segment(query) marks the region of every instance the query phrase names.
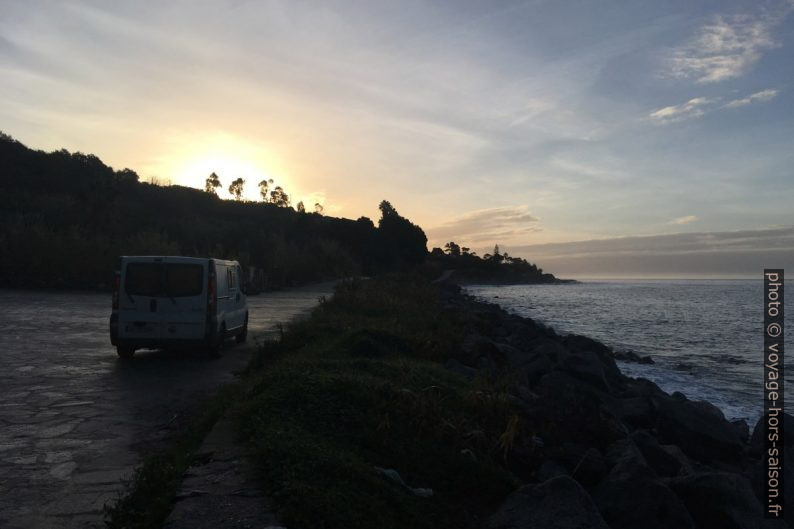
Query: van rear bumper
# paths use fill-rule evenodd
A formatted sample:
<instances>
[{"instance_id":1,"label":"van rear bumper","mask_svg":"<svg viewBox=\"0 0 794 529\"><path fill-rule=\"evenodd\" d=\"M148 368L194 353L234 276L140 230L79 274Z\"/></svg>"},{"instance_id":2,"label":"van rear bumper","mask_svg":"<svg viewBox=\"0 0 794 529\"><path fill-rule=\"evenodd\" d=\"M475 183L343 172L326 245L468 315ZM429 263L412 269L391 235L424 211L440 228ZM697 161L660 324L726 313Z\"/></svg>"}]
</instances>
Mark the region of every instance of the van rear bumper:
<instances>
[{"instance_id":1,"label":"van rear bumper","mask_svg":"<svg viewBox=\"0 0 794 529\"><path fill-rule=\"evenodd\" d=\"M217 320L214 318L210 318L207 323L205 336L199 339L169 338L132 338L119 336L119 329L118 314L114 313L110 315L109 323L110 341L112 346L118 346L136 348L191 347L209 347L216 346L219 340Z\"/></svg>"},{"instance_id":2,"label":"van rear bumper","mask_svg":"<svg viewBox=\"0 0 794 529\"><path fill-rule=\"evenodd\" d=\"M114 345L139 349L179 348L199 347L203 348L208 347L212 347L215 343L215 339L195 339L191 340L185 339L149 339L141 338L139 339L117 339Z\"/></svg>"}]
</instances>

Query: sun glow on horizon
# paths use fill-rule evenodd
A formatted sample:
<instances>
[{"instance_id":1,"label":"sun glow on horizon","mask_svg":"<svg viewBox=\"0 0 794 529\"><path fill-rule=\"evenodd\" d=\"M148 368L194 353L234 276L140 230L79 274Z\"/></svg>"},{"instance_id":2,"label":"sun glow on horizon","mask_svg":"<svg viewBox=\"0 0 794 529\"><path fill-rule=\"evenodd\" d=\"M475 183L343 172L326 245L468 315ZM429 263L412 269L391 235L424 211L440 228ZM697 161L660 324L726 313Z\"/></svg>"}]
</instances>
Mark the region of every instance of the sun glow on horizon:
<instances>
[{"instance_id":1,"label":"sun glow on horizon","mask_svg":"<svg viewBox=\"0 0 794 529\"><path fill-rule=\"evenodd\" d=\"M206 179L213 171L219 176L222 186L216 191L221 198L231 198L228 188L232 181L242 177L245 181L243 200L261 201L258 184L261 180L274 179L274 185L281 185L289 194L291 184L280 162L268 149L247 140L225 133L218 132L199 136L193 135L176 137L169 142L168 153L161 157L156 172L171 180L172 184L204 189Z\"/></svg>"}]
</instances>

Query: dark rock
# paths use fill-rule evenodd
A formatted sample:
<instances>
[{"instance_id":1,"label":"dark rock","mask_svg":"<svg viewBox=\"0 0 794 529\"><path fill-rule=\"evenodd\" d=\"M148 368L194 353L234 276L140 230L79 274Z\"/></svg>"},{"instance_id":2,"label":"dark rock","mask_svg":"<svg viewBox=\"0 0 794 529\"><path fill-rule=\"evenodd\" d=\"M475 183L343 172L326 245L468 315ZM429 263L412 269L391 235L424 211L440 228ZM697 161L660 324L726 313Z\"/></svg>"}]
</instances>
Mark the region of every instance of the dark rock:
<instances>
[{"instance_id":1,"label":"dark rock","mask_svg":"<svg viewBox=\"0 0 794 529\"><path fill-rule=\"evenodd\" d=\"M582 455L577 458L577 462L572 466L570 475L587 488L595 485L601 481L609 472L609 467L605 458L598 449L590 447Z\"/></svg>"},{"instance_id":2,"label":"dark rock","mask_svg":"<svg viewBox=\"0 0 794 529\"><path fill-rule=\"evenodd\" d=\"M555 477L569 475L565 467L559 463L553 460L546 460L534 471L534 477L539 481L543 482Z\"/></svg>"},{"instance_id":3,"label":"dark rock","mask_svg":"<svg viewBox=\"0 0 794 529\"><path fill-rule=\"evenodd\" d=\"M504 358L509 366L516 368L520 368L525 364L530 362L537 356L533 354L525 352L509 344L503 343L496 343L495 345L499 352L500 356Z\"/></svg>"},{"instance_id":4,"label":"dark rock","mask_svg":"<svg viewBox=\"0 0 794 529\"><path fill-rule=\"evenodd\" d=\"M674 477L688 474L692 472L691 465L683 452L676 445L660 445L654 436L643 429L632 434L632 439L639 449L648 465L660 476L667 477Z\"/></svg>"},{"instance_id":5,"label":"dark rock","mask_svg":"<svg viewBox=\"0 0 794 529\"><path fill-rule=\"evenodd\" d=\"M606 454L606 459L611 468L609 473L610 479L655 479L657 476L653 469L648 465L641 451L631 439L622 439L612 444L609 448Z\"/></svg>"},{"instance_id":6,"label":"dark rock","mask_svg":"<svg viewBox=\"0 0 794 529\"><path fill-rule=\"evenodd\" d=\"M700 400L698 401L690 401L692 405L698 408L703 411L711 414L715 417L723 421L727 420L726 419L722 411L718 407L707 401Z\"/></svg>"},{"instance_id":7,"label":"dark rock","mask_svg":"<svg viewBox=\"0 0 794 529\"><path fill-rule=\"evenodd\" d=\"M616 442L611 446L607 454L607 460L613 465L609 473L594 490L593 497L602 515L612 529L635 528L656 528L683 529L695 527L693 522L681 500L663 483L658 479L655 471L649 465L639 447L630 438Z\"/></svg>"},{"instance_id":8,"label":"dark rock","mask_svg":"<svg viewBox=\"0 0 794 529\"><path fill-rule=\"evenodd\" d=\"M620 383L624 378L613 358L611 349L602 343L587 337L576 335L568 335L564 340L563 344L573 351L585 353L589 352L595 355L602 365L607 380L613 383Z\"/></svg>"},{"instance_id":9,"label":"dark rock","mask_svg":"<svg viewBox=\"0 0 794 529\"><path fill-rule=\"evenodd\" d=\"M648 398L653 401L659 398L670 398L657 384L647 379L639 377L635 379L629 379L627 382L627 387L626 396L639 396Z\"/></svg>"},{"instance_id":10,"label":"dark rock","mask_svg":"<svg viewBox=\"0 0 794 529\"><path fill-rule=\"evenodd\" d=\"M668 397L655 399L657 419L657 430L664 443L677 445L689 456L702 461L736 461L743 451L743 444L740 434L733 425L721 418L710 408L691 401L678 401Z\"/></svg>"},{"instance_id":11,"label":"dark rock","mask_svg":"<svg viewBox=\"0 0 794 529\"><path fill-rule=\"evenodd\" d=\"M688 529L696 527L684 503L662 482L649 478L630 478L624 479L607 477L594 492L593 497L602 516L611 529Z\"/></svg>"},{"instance_id":12,"label":"dark rock","mask_svg":"<svg viewBox=\"0 0 794 529\"><path fill-rule=\"evenodd\" d=\"M750 483L744 476L732 473L702 473L669 480L668 485L682 500L700 528L705 529L743 529L760 528L764 526L763 509L753 493Z\"/></svg>"},{"instance_id":13,"label":"dark rock","mask_svg":"<svg viewBox=\"0 0 794 529\"><path fill-rule=\"evenodd\" d=\"M609 409L612 399L609 395L595 387L562 371L552 371L542 377L533 390L538 396L527 413L529 421L537 431L542 432L551 444L561 445L565 442L578 442L585 439L590 446L602 449L619 439L626 437L628 432L625 427Z\"/></svg>"},{"instance_id":14,"label":"dark rock","mask_svg":"<svg viewBox=\"0 0 794 529\"><path fill-rule=\"evenodd\" d=\"M626 423L637 428L647 428L652 426L655 421L654 408L647 397L638 396L619 399L614 400L613 410L616 416Z\"/></svg>"},{"instance_id":15,"label":"dark rock","mask_svg":"<svg viewBox=\"0 0 794 529\"><path fill-rule=\"evenodd\" d=\"M655 364L654 360L649 356L645 356L639 355L632 351L622 351L618 352L614 352L613 357L615 360L633 363L646 364Z\"/></svg>"},{"instance_id":16,"label":"dark rock","mask_svg":"<svg viewBox=\"0 0 794 529\"><path fill-rule=\"evenodd\" d=\"M467 365L481 369L493 369L504 364L506 360L496 343L492 340L486 337L476 333L471 333L465 337L461 345L461 354L460 361Z\"/></svg>"},{"instance_id":17,"label":"dark rock","mask_svg":"<svg viewBox=\"0 0 794 529\"><path fill-rule=\"evenodd\" d=\"M599 360L594 354L580 353L567 355L561 363L563 369L574 376L603 390L609 389L603 364Z\"/></svg>"},{"instance_id":18,"label":"dark rock","mask_svg":"<svg viewBox=\"0 0 794 529\"><path fill-rule=\"evenodd\" d=\"M738 433L742 442L747 443L749 439L750 435L749 427L745 419L737 419L730 422L734 427Z\"/></svg>"},{"instance_id":19,"label":"dark rock","mask_svg":"<svg viewBox=\"0 0 794 529\"><path fill-rule=\"evenodd\" d=\"M467 366L456 360L450 357L445 364L445 368L451 371L459 374L470 380L474 378L477 374L477 370Z\"/></svg>"},{"instance_id":20,"label":"dark rock","mask_svg":"<svg viewBox=\"0 0 794 529\"><path fill-rule=\"evenodd\" d=\"M522 371L525 373L525 377L528 384L533 385L537 383L541 378L552 370L553 365L548 356L541 354L535 354L533 360L522 367Z\"/></svg>"},{"instance_id":21,"label":"dark rock","mask_svg":"<svg viewBox=\"0 0 794 529\"><path fill-rule=\"evenodd\" d=\"M599 513L591 498L576 481L566 476L558 476L538 485L525 485L511 494L488 522L487 527L491 529L523 529L532 528L555 529L609 529Z\"/></svg>"},{"instance_id":22,"label":"dark rock","mask_svg":"<svg viewBox=\"0 0 794 529\"><path fill-rule=\"evenodd\" d=\"M557 341L546 338L539 338L530 343L530 350L537 355L544 355L548 357L551 362L559 362L565 358L570 352Z\"/></svg>"}]
</instances>

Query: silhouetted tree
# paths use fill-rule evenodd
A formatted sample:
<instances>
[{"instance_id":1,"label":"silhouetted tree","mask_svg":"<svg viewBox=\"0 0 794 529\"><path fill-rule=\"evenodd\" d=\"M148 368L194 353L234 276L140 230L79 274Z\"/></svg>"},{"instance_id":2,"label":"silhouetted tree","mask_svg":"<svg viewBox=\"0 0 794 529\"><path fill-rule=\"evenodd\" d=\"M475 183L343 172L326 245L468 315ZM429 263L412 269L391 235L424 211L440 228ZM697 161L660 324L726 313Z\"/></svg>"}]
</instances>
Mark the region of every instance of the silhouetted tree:
<instances>
[{"instance_id":1,"label":"silhouetted tree","mask_svg":"<svg viewBox=\"0 0 794 529\"><path fill-rule=\"evenodd\" d=\"M319 203L315 203L314 208L314 212L317 214L322 215L324 210L324 207Z\"/></svg>"},{"instance_id":2,"label":"silhouetted tree","mask_svg":"<svg viewBox=\"0 0 794 529\"><path fill-rule=\"evenodd\" d=\"M296 211L300 213L306 213L304 203L301 201L300 200L296 206Z\"/></svg>"},{"instance_id":3,"label":"silhouetted tree","mask_svg":"<svg viewBox=\"0 0 794 529\"><path fill-rule=\"evenodd\" d=\"M258 183L260 195L262 197L262 201L266 203L269 201L269 196L268 194L269 186L273 184L273 179L264 179Z\"/></svg>"},{"instance_id":4,"label":"silhouetted tree","mask_svg":"<svg viewBox=\"0 0 794 529\"><path fill-rule=\"evenodd\" d=\"M454 242L450 241L451 242L446 243L444 247L447 254L454 257L457 257L461 255L461 249L459 245Z\"/></svg>"},{"instance_id":5,"label":"silhouetted tree","mask_svg":"<svg viewBox=\"0 0 794 529\"><path fill-rule=\"evenodd\" d=\"M228 189L229 193L233 195L235 200L239 202L242 198L242 196L245 180L240 177L233 181L230 185Z\"/></svg>"},{"instance_id":6,"label":"silhouetted tree","mask_svg":"<svg viewBox=\"0 0 794 529\"><path fill-rule=\"evenodd\" d=\"M216 189L222 186L218 176L214 171L209 176L205 181L205 192L213 195L217 195Z\"/></svg>"},{"instance_id":7,"label":"silhouetted tree","mask_svg":"<svg viewBox=\"0 0 794 529\"><path fill-rule=\"evenodd\" d=\"M384 199L379 205L379 209L382 215L381 221L387 217L394 216L398 216L396 209L392 206L390 202Z\"/></svg>"},{"instance_id":8,"label":"silhouetted tree","mask_svg":"<svg viewBox=\"0 0 794 529\"><path fill-rule=\"evenodd\" d=\"M427 239L425 234L421 228L400 215L390 202L383 200L379 206L382 215L379 221L378 229L386 243L390 245L389 248L383 249L383 256L391 263L411 265L421 263L427 255L426 243Z\"/></svg>"},{"instance_id":9,"label":"silhouetted tree","mask_svg":"<svg viewBox=\"0 0 794 529\"><path fill-rule=\"evenodd\" d=\"M276 186L270 194L270 203L275 205L279 207L290 207L290 199L289 195L285 192L281 186Z\"/></svg>"}]
</instances>

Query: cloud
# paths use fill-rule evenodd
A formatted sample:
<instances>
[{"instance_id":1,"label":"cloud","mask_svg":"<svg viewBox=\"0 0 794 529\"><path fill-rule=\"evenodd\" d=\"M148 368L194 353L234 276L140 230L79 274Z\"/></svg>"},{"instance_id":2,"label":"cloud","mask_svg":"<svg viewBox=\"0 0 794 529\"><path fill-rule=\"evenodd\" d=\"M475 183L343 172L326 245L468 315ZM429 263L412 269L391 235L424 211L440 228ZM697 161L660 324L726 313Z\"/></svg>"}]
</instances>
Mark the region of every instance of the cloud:
<instances>
[{"instance_id":1,"label":"cloud","mask_svg":"<svg viewBox=\"0 0 794 529\"><path fill-rule=\"evenodd\" d=\"M756 102L763 102L768 101L776 97L779 92L774 89L767 89L760 91L743 98L733 100L724 105L725 107L734 108L744 106Z\"/></svg>"},{"instance_id":2,"label":"cloud","mask_svg":"<svg viewBox=\"0 0 794 529\"><path fill-rule=\"evenodd\" d=\"M743 275L759 278L764 268L794 268L794 225L764 229L718 232L684 233L663 235L627 237L560 243L504 247L512 255L524 257L556 275L566 276L602 276L625 277L639 276L654 277L681 276L736 276Z\"/></svg>"},{"instance_id":3,"label":"cloud","mask_svg":"<svg viewBox=\"0 0 794 529\"><path fill-rule=\"evenodd\" d=\"M512 240L530 233L540 231L539 219L529 213L529 208L525 205L490 208L472 211L452 219L439 226L429 229L428 234L431 241L435 241L439 244L453 240L469 244L486 242L491 243L507 240Z\"/></svg>"},{"instance_id":4,"label":"cloud","mask_svg":"<svg viewBox=\"0 0 794 529\"><path fill-rule=\"evenodd\" d=\"M687 215L689 216L684 216L673 219L669 224L681 225L685 225L699 220L699 217L692 215Z\"/></svg>"},{"instance_id":5,"label":"cloud","mask_svg":"<svg viewBox=\"0 0 794 529\"><path fill-rule=\"evenodd\" d=\"M717 16L712 23L701 28L699 34L692 41L675 51L669 61L671 76L679 78L696 78L697 83L712 83L738 77L746 73L761 57L764 51L778 46L771 34L776 25L784 19L788 9L780 16L751 17L747 15L727 16Z\"/></svg>"},{"instance_id":6,"label":"cloud","mask_svg":"<svg viewBox=\"0 0 794 529\"><path fill-rule=\"evenodd\" d=\"M652 119L660 123L670 123L692 118L699 117L705 114L706 108L713 103L713 100L705 97L696 97L682 104L664 107L653 112L648 116Z\"/></svg>"}]
</instances>

